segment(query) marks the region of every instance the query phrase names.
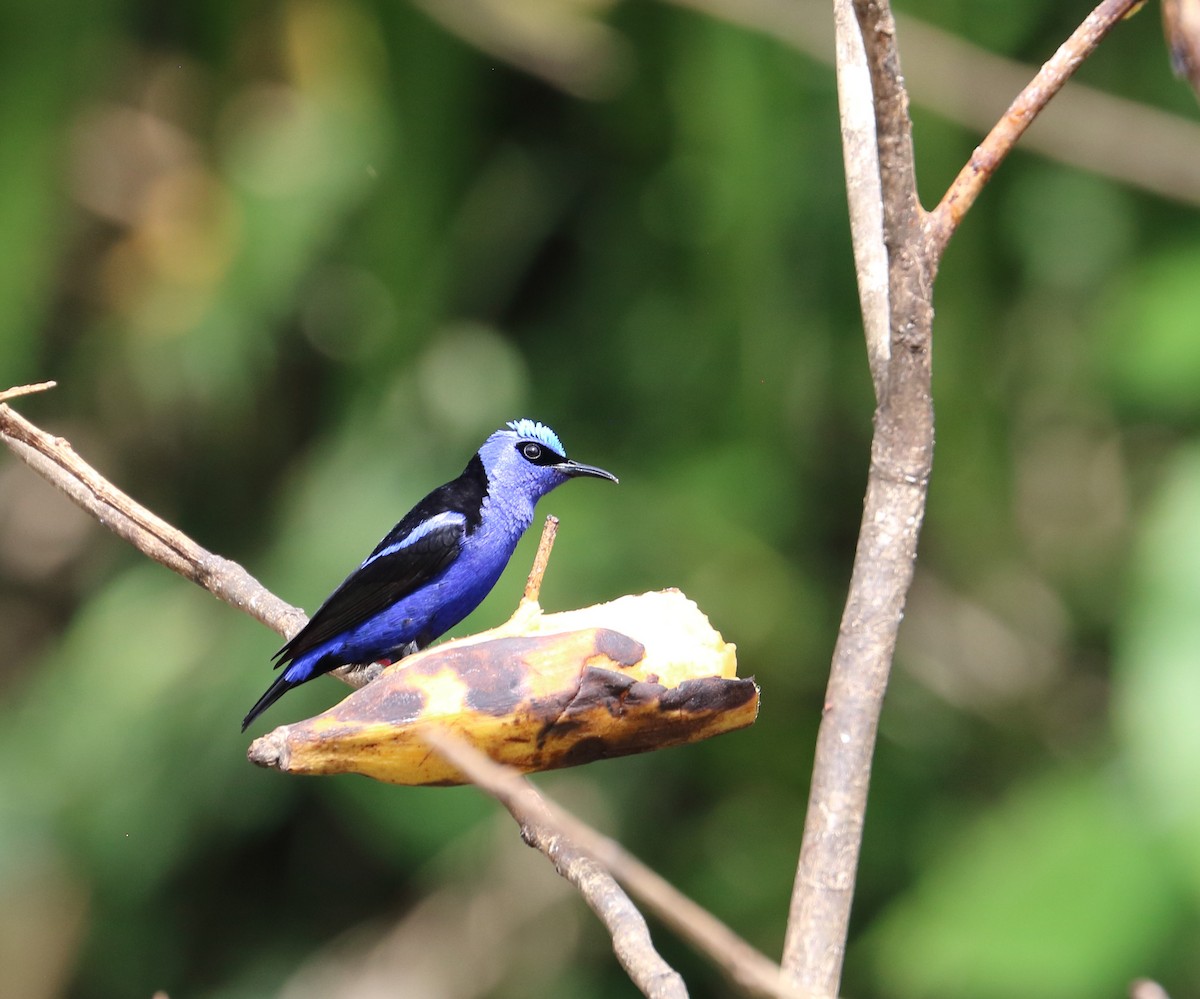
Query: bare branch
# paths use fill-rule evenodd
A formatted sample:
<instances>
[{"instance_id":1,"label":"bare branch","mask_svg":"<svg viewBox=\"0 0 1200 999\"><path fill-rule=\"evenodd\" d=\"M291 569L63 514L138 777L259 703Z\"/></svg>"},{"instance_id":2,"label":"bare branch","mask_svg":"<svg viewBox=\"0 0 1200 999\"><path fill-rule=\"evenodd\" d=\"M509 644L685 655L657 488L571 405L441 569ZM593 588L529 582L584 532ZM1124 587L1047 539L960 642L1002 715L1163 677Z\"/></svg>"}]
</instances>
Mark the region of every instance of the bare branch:
<instances>
[{"instance_id":1,"label":"bare branch","mask_svg":"<svg viewBox=\"0 0 1200 999\"><path fill-rule=\"evenodd\" d=\"M911 581L932 463L933 425L930 380L932 270L915 186L911 126L895 40L895 26L886 0L853 0L871 77L883 198L883 237L887 249L891 352L880 386L866 497L850 587L835 649L816 751L806 822L785 941L783 968L797 985L815 995L834 996L839 988L862 837L874 745L904 603Z\"/></svg>"},{"instance_id":2,"label":"bare branch","mask_svg":"<svg viewBox=\"0 0 1200 999\"><path fill-rule=\"evenodd\" d=\"M1200 206L1200 174L1192 167L1200 158L1200 123L1141 102L1131 101L1073 81L1064 88L1022 140L1022 148L1160 196ZM915 104L983 136L994 126L1005 107L1004 95L1019 93L1038 70L971 44L960 37L912 17L896 17L904 40L907 88ZM829 42L833 29L829 0L668 0L675 5L697 10L774 38L818 60L832 61L834 49Z\"/></svg>"},{"instance_id":3,"label":"bare branch","mask_svg":"<svg viewBox=\"0 0 1200 999\"><path fill-rule=\"evenodd\" d=\"M896 26L887 0L854 0L853 6L860 26L874 97L877 140L883 202L883 234L889 253L890 268L895 271L898 252L903 250L922 214L917 195L912 140L912 125L908 110L909 100L903 82L895 36ZM897 312L893 307L892 314L894 331ZM915 244L907 244L909 249L915 248Z\"/></svg>"},{"instance_id":4,"label":"bare branch","mask_svg":"<svg viewBox=\"0 0 1200 999\"><path fill-rule=\"evenodd\" d=\"M884 373L874 370L878 401L865 505L848 598L836 644L817 747L805 829L784 949L784 969L799 986L821 996L835 995L840 981L863 829L874 744L905 599L911 582L932 464L933 420L931 393L932 282L944 244L997 164L1037 113L1133 1L1106 0L1039 75L976 154L932 219L922 210L916 193L911 121L895 37L895 24L887 0L853 0L871 79L883 206L883 242L887 252L890 352ZM839 75L849 77L854 54L839 49Z\"/></svg>"},{"instance_id":5,"label":"bare branch","mask_svg":"<svg viewBox=\"0 0 1200 999\"><path fill-rule=\"evenodd\" d=\"M929 217L928 224L935 254L939 257L962 219L995 171L1036 117L1113 28L1143 0L1102 0L1023 90L977 148Z\"/></svg>"},{"instance_id":6,"label":"bare branch","mask_svg":"<svg viewBox=\"0 0 1200 999\"><path fill-rule=\"evenodd\" d=\"M416 0L416 6L445 29L489 55L584 100L610 96L628 72L628 57L620 37L589 4L546 4L533 9L493 0L459 0L453 4L431 0Z\"/></svg>"},{"instance_id":7,"label":"bare branch","mask_svg":"<svg viewBox=\"0 0 1200 999\"><path fill-rule=\"evenodd\" d=\"M13 387L0 393L0 403L4 403L12 399L49 390L55 388L57 384L55 381L44 381L46 382L36 383Z\"/></svg>"},{"instance_id":8,"label":"bare branch","mask_svg":"<svg viewBox=\"0 0 1200 999\"><path fill-rule=\"evenodd\" d=\"M1172 68L1176 75L1188 81L1195 92L1200 96L1200 5L1194 0L1162 0L1162 13L1164 32L1169 51Z\"/></svg>"},{"instance_id":9,"label":"bare branch","mask_svg":"<svg viewBox=\"0 0 1200 999\"><path fill-rule=\"evenodd\" d=\"M647 909L710 960L738 987L752 995L771 997L787 996L802 999L804 995L783 980L775 964L740 938L717 919L615 843L558 806L544 799L530 783L455 737L432 727L426 730L426 741L488 794L505 806L519 823L526 841L546 851L540 844L560 839L568 840L573 850L584 852L613 874Z\"/></svg>"},{"instance_id":10,"label":"bare branch","mask_svg":"<svg viewBox=\"0 0 1200 999\"><path fill-rule=\"evenodd\" d=\"M0 402L0 439L9 450L103 525L150 558L209 591L219 599L254 618L286 638L298 631L308 620L303 611L279 599L237 563L210 552L133 500L77 455L67 440L46 433ZM329 674L356 688L370 680L371 672L343 666ZM42 386L27 386L2 393L8 398L40 390Z\"/></svg>"},{"instance_id":11,"label":"bare branch","mask_svg":"<svg viewBox=\"0 0 1200 999\"><path fill-rule=\"evenodd\" d=\"M645 919L616 881L600 864L574 846L568 838L554 834L545 823L523 821L514 814L520 824L522 838L550 860L559 874L573 885L609 932L617 960L638 989L653 999L686 999L688 994L684 980L655 950Z\"/></svg>"},{"instance_id":12,"label":"bare branch","mask_svg":"<svg viewBox=\"0 0 1200 999\"><path fill-rule=\"evenodd\" d=\"M559 523L558 518L550 514L546 519L543 530L531 569L528 576L522 600L532 603L538 603L543 578L546 571L555 540Z\"/></svg>"},{"instance_id":13,"label":"bare branch","mask_svg":"<svg viewBox=\"0 0 1200 999\"><path fill-rule=\"evenodd\" d=\"M881 397L890 350L888 315L887 260L883 237L882 198L871 82L860 31L849 0L835 0L837 79L844 165L855 266L869 360L877 399Z\"/></svg>"},{"instance_id":14,"label":"bare branch","mask_svg":"<svg viewBox=\"0 0 1200 999\"><path fill-rule=\"evenodd\" d=\"M0 439L15 454L105 526L151 558L210 591L214 595L286 637L305 623L303 612L278 599L238 564L212 554L130 498L79 457L65 439L47 434L5 405L0 404Z\"/></svg>"}]
</instances>

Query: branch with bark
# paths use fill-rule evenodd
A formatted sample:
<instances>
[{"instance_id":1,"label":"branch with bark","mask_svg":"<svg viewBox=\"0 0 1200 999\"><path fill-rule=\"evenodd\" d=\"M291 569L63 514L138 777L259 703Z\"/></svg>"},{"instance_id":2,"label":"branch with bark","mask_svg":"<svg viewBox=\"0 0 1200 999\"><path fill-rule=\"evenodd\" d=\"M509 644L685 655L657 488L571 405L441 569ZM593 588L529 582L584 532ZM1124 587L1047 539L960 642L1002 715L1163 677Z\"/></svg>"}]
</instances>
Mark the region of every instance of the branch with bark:
<instances>
[{"instance_id":1,"label":"branch with bark","mask_svg":"<svg viewBox=\"0 0 1200 999\"><path fill-rule=\"evenodd\" d=\"M638 988L648 996L685 997L684 982L654 950L643 918L619 884L716 965L738 989L754 995L834 997L840 985L878 725L906 597L911 583L932 465L934 429L931 382L934 277L949 240L1003 159L1068 78L1138 0L1103 0L1014 100L931 213L921 208L916 187L912 130L894 20L887 0L835 0L838 78L849 203L868 355L877 401L863 515L848 594L832 661L781 965L775 964L608 839L540 796L527 781L439 731L429 730L427 742L510 810L528 843L542 852L577 889L609 930L618 958ZM7 401L49 385L0 392L0 438L11 451L116 534L144 553L286 637L303 625L305 614L270 593L242 567L206 550L124 494L78 456L67 441L41 431L12 410ZM526 598L535 600L552 539L551 524L527 586ZM355 686L365 681L361 672L337 671Z\"/></svg>"},{"instance_id":2,"label":"branch with bark","mask_svg":"<svg viewBox=\"0 0 1200 999\"><path fill-rule=\"evenodd\" d=\"M905 601L912 582L933 457L932 353L933 285L943 251L969 207L1028 125L1136 0L1104 0L1044 66L981 145L933 214L923 211L917 194L911 123L893 17L887 0L852 0L835 0L839 89L853 239L869 358L877 401L866 496L849 591L834 652L815 758L806 819L782 962L792 980L813 995L835 996L840 984L867 803L874 746ZM887 301L888 327L885 343L880 330L880 300ZM887 259L887 292L879 292L879 258ZM876 150L863 147L873 123ZM882 209L871 200L879 189Z\"/></svg>"}]
</instances>

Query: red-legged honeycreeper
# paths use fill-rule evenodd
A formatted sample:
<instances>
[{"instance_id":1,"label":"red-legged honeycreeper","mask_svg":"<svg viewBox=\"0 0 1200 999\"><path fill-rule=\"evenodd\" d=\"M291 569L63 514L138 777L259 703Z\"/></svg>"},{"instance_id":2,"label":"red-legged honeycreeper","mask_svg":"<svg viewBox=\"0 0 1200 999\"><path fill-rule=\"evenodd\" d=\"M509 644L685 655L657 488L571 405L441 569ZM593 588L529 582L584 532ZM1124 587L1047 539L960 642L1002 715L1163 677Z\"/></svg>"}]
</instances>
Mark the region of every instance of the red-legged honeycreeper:
<instances>
[{"instance_id":1,"label":"red-legged honeycreeper","mask_svg":"<svg viewBox=\"0 0 1200 999\"><path fill-rule=\"evenodd\" d=\"M472 612L495 585L532 520L536 500L572 477L587 476L619 481L608 471L567 459L559 438L548 426L520 418L489 436L458 478L434 490L409 511L369 555L324 602L309 621L274 657L284 670L251 709L242 723L242 730L291 688L340 666L397 659L428 645Z\"/></svg>"}]
</instances>

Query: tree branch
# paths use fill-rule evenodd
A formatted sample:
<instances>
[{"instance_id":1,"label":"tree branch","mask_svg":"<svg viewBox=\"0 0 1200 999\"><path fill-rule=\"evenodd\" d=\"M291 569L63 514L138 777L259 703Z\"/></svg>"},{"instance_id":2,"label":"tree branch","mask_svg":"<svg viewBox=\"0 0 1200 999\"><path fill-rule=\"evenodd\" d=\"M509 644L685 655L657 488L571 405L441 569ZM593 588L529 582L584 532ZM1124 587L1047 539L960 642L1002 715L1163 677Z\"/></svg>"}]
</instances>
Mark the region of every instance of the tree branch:
<instances>
[{"instance_id":1,"label":"tree branch","mask_svg":"<svg viewBox=\"0 0 1200 999\"><path fill-rule=\"evenodd\" d=\"M871 77L883 206L883 239L887 250L891 348L886 368L878 379L879 393L864 510L847 601L835 647L815 756L805 828L785 939L783 966L792 981L817 996L835 996L839 988L862 837L874 745L904 604L911 581L932 463L933 419L931 396L932 271L915 184L911 126L895 40L895 26L886 0L853 0ZM851 62L842 62L843 73L853 72Z\"/></svg>"},{"instance_id":2,"label":"tree branch","mask_svg":"<svg viewBox=\"0 0 1200 999\"><path fill-rule=\"evenodd\" d=\"M971 156L927 220L934 256L940 258L949 240L983 188L1029 126L1112 29L1144 0L1103 0L1059 48L1018 96Z\"/></svg>"},{"instance_id":3,"label":"tree branch","mask_svg":"<svg viewBox=\"0 0 1200 999\"><path fill-rule=\"evenodd\" d=\"M889 265L894 272L898 265L896 257L918 247L910 246L923 213L917 196L908 95L904 87L895 35L896 28L888 0L854 0L853 4L863 41L873 94L883 202L883 237L889 251ZM903 267L898 274L903 277L911 272ZM892 309L892 319L896 318L898 310Z\"/></svg>"},{"instance_id":4,"label":"tree branch","mask_svg":"<svg viewBox=\"0 0 1200 999\"><path fill-rule=\"evenodd\" d=\"M302 611L278 599L236 563L213 554L130 498L77 455L67 440L45 433L7 406L0 403L0 439L17 456L105 526L143 553L286 637L300 627L306 619Z\"/></svg>"},{"instance_id":5,"label":"tree branch","mask_svg":"<svg viewBox=\"0 0 1200 999\"><path fill-rule=\"evenodd\" d=\"M919 533L924 516L933 449L933 413L931 397L932 287L940 256L951 234L995 168L1030 122L1134 0L1105 0L1072 36L988 136L931 217L922 210L917 197L911 127L891 12L887 0L853 0L870 74L873 109L843 109L843 120L874 114L883 205L883 244L887 251L890 349L883 373L876 369L877 352L871 351L878 401L866 498L848 597L836 644L818 740L808 810L784 950L784 969L795 983L817 995L835 996L840 982L863 829L874 744L905 599L912 580ZM844 101L865 99L853 80L862 73L843 8L838 21L839 92Z\"/></svg>"},{"instance_id":6,"label":"tree branch","mask_svg":"<svg viewBox=\"0 0 1200 999\"><path fill-rule=\"evenodd\" d=\"M683 979L655 950L644 918L615 880L602 866L578 850L566 838L545 836L544 831L531 826L522 826L522 836L529 845L543 853L554 865L556 871L578 889L587 904L609 931L615 956L632 981L645 995L654 999L687 999L688 993Z\"/></svg>"},{"instance_id":7,"label":"tree branch","mask_svg":"<svg viewBox=\"0 0 1200 999\"><path fill-rule=\"evenodd\" d=\"M1169 199L1200 206L1200 175L1191 167L1200 157L1200 123L1147 104L1119 97L1074 81L1069 83L1043 112L1042 125L1024 134L1023 149ZM963 128L985 135L995 124L1005 107L1002 95L1020 93L1038 69L998 55L911 16L900 16L896 20L905 40L906 86L914 103ZM829 44L833 21L828 0L666 0L674 5L695 10L776 39L817 60L832 61L835 48Z\"/></svg>"},{"instance_id":8,"label":"tree branch","mask_svg":"<svg viewBox=\"0 0 1200 999\"><path fill-rule=\"evenodd\" d=\"M526 584L522 600L532 603L538 603L542 583L556 537L559 522L558 518L552 515L548 515L545 521L539 543Z\"/></svg>"},{"instance_id":9,"label":"tree branch","mask_svg":"<svg viewBox=\"0 0 1200 999\"><path fill-rule=\"evenodd\" d=\"M890 347L886 252L883 239L882 195L871 81L861 34L849 0L834 0L837 78L843 156L855 267L869 363L877 400L881 398L891 351Z\"/></svg>"},{"instance_id":10,"label":"tree branch","mask_svg":"<svg viewBox=\"0 0 1200 999\"><path fill-rule=\"evenodd\" d=\"M298 631L308 620L303 611L279 599L240 565L208 551L132 499L78 456L66 439L45 433L0 401L0 439L10 451L107 528L152 559L209 591L216 597L262 623L286 638ZM363 686L371 674L347 666L330 673L352 687ZM11 398L54 385L50 382L37 386L23 386L5 391L0 398Z\"/></svg>"},{"instance_id":11,"label":"tree branch","mask_svg":"<svg viewBox=\"0 0 1200 999\"><path fill-rule=\"evenodd\" d=\"M460 739L432 727L425 733L426 742L484 791L505 806L520 825L524 839L558 863L549 851L555 843L565 843L567 859L587 858L601 865L651 912L717 966L730 981L745 993L758 996L805 999L805 994L784 980L778 967L713 916L611 840L540 795L530 783L514 771L495 762ZM559 871L574 884L578 875Z\"/></svg>"},{"instance_id":12,"label":"tree branch","mask_svg":"<svg viewBox=\"0 0 1200 999\"><path fill-rule=\"evenodd\" d=\"M54 381L45 381L47 382L36 383L13 387L0 392L0 403L5 403L12 399L49 390L55 388L58 384Z\"/></svg>"}]
</instances>

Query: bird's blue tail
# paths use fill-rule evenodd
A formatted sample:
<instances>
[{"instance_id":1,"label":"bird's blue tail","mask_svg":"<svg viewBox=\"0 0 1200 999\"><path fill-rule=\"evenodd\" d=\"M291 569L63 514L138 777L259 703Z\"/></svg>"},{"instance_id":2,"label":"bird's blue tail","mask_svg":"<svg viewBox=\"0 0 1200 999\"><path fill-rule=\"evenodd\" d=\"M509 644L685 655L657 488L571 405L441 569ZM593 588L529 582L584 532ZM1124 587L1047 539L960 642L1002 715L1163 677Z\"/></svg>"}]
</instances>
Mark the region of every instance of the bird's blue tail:
<instances>
[{"instance_id":1,"label":"bird's blue tail","mask_svg":"<svg viewBox=\"0 0 1200 999\"><path fill-rule=\"evenodd\" d=\"M244 719L241 730L244 732L253 721L285 693L300 682L289 678L288 674L291 670L286 670L276 677L272 684L254 705Z\"/></svg>"}]
</instances>

